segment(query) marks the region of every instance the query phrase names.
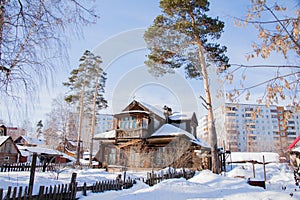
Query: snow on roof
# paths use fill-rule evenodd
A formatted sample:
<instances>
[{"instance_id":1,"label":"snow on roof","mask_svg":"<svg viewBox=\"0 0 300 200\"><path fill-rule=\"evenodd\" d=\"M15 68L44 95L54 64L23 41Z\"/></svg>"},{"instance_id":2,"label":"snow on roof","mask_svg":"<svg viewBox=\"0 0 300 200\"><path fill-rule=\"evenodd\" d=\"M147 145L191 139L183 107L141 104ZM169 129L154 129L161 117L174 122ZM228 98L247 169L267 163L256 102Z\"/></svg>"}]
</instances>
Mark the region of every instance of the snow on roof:
<instances>
[{"instance_id":1,"label":"snow on roof","mask_svg":"<svg viewBox=\"0 0 300 200\"><path fill-rule=\"evenodd\" d=\"M25 136L20 136L30 144L40 145L45 143L45 141L41 139L31 137Z\"/></svg>"},{"instance_id":2,"label":"snow on roof","mask_svg":"<svg viewBox=\"0 0 300 200\"><path fill-rule=\"evenodd\" d=\"M69 143L73 146L77 146L77 142L76 141L68 140Z\"/></svg>"},{"instance_id":3,"label":"snow on roof","mask_svg":"<svg viewBox=\"0 0 300 200\"><path fill-rule=\"evenodd\" d=\"M204 141L198 138L196 138L190 133L184 130L174 126L170 124L165 124L161 127L150 136L151 137L168 136L179 136L184 135L190 139L190 141L194 143L203 147L210 148L210 145L208 144Z\"/></svg>"},{"instance_id":4,"label":"snow on roof","mask_svg":"<svg viewBox=\"0 0 300 200\"><path fill-rule=\"evenodd\" d=\"M7 139L11 136L0 136L0 147Z\"/></svg>"},{"instance_id":5,"label":"snow on roof","mask_svg":"<svg viewBox=\"0 0 300 200\"><path fill-rule=\"evenodd\" d=\"M199 138L196 138L196 141L193 141L193 143L198 144L200 146L207 148L211 148L211 147L208 143L203 140Z\"/></svg>"},{"instance_id":6,"label":"snow on roof","mask_svg":"<svg viewBox=\"0 0 300 200\"><path fill-rule=\"evenodd\" d=\"M123 111L117 114L117 115L121 114L125 114L138 113L144 113L149 114L149 112L148 111L136 110L131 110L127 111Z\"/></svg>"},{"instance_id":7,"label":"snow on roof","mask_svg":"<svg viewBox=\"0 0 300 200\"><path fill-rule=\"evenodd\" d=\"M192 140L193 140L197 139L191 134L184 130L174 126L170 124L165 124L162 126L156 131L151 135L151 137L162 136L174 136L185 135Z\"/></svg>"},{"instance_id":8,"label":"snow on roof","mask_svg":"<svg viewBox=\"0 0 300 200\"><path fill-rule=\"evenodd\" d=\"M263 162L263 155L265 159L265 162L279 162L279 156L277 153L269 152L231 152L231 160L227 160L230 162L248 161L252 161Z\"/></svg>"},{"instance_id":9,"label":"snow on roof","mask_svg":"<svg viewBox=\"0 0 300 200\"><path fill-rule=\"evenodd\" d=\"M26 157L30 156L30 152L23 150L19 150L21 155L25 157ZM18 148L19 148L19 147L18 146Z\"/></svg>"},{"instance_id":10,"label":"snow on roof","mask_svg":"<svg viewBox=\"0 0 300 200\"><path fill-rule=\"evenodd\" d=\"M20 150L27 151L33 153L42 154L57 155L62 155L62 152L55 150L46 148L38 147L32 147L17 145Z\"/></svg>"},{"instance_id":11,"label":"snow on roof","mask_svg":"<svg viewBox=\"0 0 300 200\"><path fill-rule=\"evenodd\" d=\"M60 152L62 157L63 157L71 161L71 162L75 162L76 160L77 159L64 153Z\"/></svg>"},{"instance_id":12,"label":"snow on roof","mask_svg":"<svg viewBox=\"0 0 300 200\"><path fill-rule=\"evenodd\" d=\"M300 147L297 147L291 150L293 152L300 152Z\"/></svg>"},{"instance_id":13,"label":"snow on roof","mask_svg":"<svg viewBox=\"0 0 300 200\"><path fill-rule=\"evenodd\" d=\"M112 131L108 131L103 133L99 133L94 135L94 139L110 139L115 138L116 132L116 130L110 130Z\"/></svg>"},{"instance_id":14,"label":"snow on roof","mask_svg":"<svg viewBox=\"0 0 300 200\"><path fill-rule=\"evenodd\" d=\"M157 108L156 107L146 103L142 101L138 101L139 103L145 107L150 111L151 111L157 115L164 119L165 118L164 113L162 108L161 110Z\"/></svg>"},{"instance_id":15,"label":"snow on roof","mask_svg":"<svg viewBox=\"0 0 300 200\"><path fill-rule=\"evenodd\" d=\"M169 119L176 121L179 120L190 120L193 116L194 113L192 112L174 112L173 114L169 116Z\"/></svg>"}]
</instances>

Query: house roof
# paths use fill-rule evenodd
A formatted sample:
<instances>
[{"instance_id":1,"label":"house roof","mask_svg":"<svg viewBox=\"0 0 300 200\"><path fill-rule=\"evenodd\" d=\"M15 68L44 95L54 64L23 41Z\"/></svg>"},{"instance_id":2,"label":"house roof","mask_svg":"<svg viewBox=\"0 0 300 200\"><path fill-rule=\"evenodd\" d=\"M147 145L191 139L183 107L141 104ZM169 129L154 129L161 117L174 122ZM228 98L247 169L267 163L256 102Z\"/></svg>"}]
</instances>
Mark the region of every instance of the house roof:
<instances>
[{"instance_id":1,"label":"house roof","mask_svg":"<svg viewBox=\"0 0 300 200\"><path fill-rule=\"evenodd\" d=\"M46 148L38 147L33 147L23 146L17 145L19 149L23 151L27 151L33 153L41 154L56 155L62 155L62 152L55 150Z\"/></svg>"},{"instance_id":2,"label":"house roof","mask_svg":"<svg viewBox=\"0 0 300 200\"><path fill-rule=\"evenodd\" d=\"M154 106L151 105L141 101L139 101L141 104L142 105L148 109L150 111L151 111L157 115L164 119L165 118L164 114L163 109L159 109Z\"/></svg>"},{"instance_id":3,"label":"house roof","mask_svg":"<svg viewBox=\"0 0 300 200\"><path fill-rule=\"evenodd\" d=\"M191 120L193 117L195 113L193 112L174 112L173 114L169 116L169 119L176 121L179 120Z\"/></svg>"},{"instance_id":4,"label":"house roof","mask_svg":"<svg viewBox=\"0 0 300 200\"><path fill-rule=\"evenodd\" d=\"M163 119L165 118L163 110L161 109L156 108L156 107L149 104L141 101L133 100L122 112L128 111L131 105L137 104L145 109L147 110L145 111L149 111L152 112L157 115Z\"/></svg>"},{"instance_id":5,"label":"house roof","mask_svg":"<svg viewBox=\"0 0 300 200\"><path fill-rule=\"evenodd\" d=\"M191 142L201 146L203 147L210 148L210 145L208 144L204 141L198 138L196 138L190 133L184 130L174 126L170 124L165 124L161 127L150 136L151 137L171 136L181 136L183 135L187 137Z\"/></svg>"},{"instance_id":6,"label":"house roof","mask_svg":"<svg viewBox=\"0 0 300 200\"><path fill-rule=\"evenodd\" d=\"M46 142L44 140L36 138L25 136L20 136L14 141L20 140L18 139L23 138L28 144L37 145L42 145Z\"/></svg>"},{"instance_id":7,"label":"house roof","mask_svg":"<svg viewBox=\"0 0 300 200\"><path fill-rule=\"evenodd\" d=\"M18 153L20 153L20 151L16 144L14 143L11 137L12 136L0 136L0 146L2 146L7 140L11 140L11 141L13 145L13 147L14 145Z\"/></svg>"},{"instance_id":8,"label":"house roof","mask_svg":"<svg viewBox=\"0 0 300 200\"><path fill-rule=\"evenodd\" d=\"M9 137L10 139L10 136L0 136L0 145L1 147L3 143L4 144Z\"/></svg>"}]
</instances>

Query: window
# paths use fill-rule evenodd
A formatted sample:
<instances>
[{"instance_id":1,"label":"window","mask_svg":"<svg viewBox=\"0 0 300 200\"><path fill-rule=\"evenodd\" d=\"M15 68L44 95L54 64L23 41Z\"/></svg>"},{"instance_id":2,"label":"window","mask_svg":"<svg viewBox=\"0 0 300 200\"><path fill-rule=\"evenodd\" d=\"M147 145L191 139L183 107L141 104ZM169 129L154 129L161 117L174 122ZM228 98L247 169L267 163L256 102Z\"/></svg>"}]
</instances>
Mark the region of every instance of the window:
<instances>
[{"instance_id":1,"label":"window","mask_svg":"<svg viewBox=\"0 0 300 200\"><path fill-rule=\"evenodd\" d=\"M12 153L12 144L10 142L6 142L5 145L5 151L8 153Z\"/></svg>"},{"instance_id":2,"label":"window","mask_svg":"<svg viewBox=\"0 0 300 200\"><path fill-rule=\"evenodd\" d=\"M235 113L227 113L227 116L235 116Z\"/></svg>"},{"instance_id":3,"label":"window","mask_svg":"<svg viewBox=\"0 0 300 200\"><path fill-rule=\"evenodd\" d=\"M125 117L121 119L120 124L120 128L123 129L132 129L137 128L137 118L134 116L128 116L130 117Z\"/></svg>"},{"instance_id":4,"label":"window","mask_svg":"<svg viewBox=\"0 0 300 200\"><path fill-rule=\"evenodd\" d=\"M253 111L253 108L245 108L246 113L248 111Z\"/></svg>"}]
</instances>

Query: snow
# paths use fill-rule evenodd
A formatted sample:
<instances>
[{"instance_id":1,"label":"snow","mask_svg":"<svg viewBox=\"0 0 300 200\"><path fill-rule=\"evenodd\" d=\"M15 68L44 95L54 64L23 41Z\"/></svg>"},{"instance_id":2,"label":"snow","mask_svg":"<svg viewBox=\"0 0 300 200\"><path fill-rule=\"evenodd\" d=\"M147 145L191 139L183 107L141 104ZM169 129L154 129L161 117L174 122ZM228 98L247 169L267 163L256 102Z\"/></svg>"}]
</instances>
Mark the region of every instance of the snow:
<instances>
[{"instance_id":1,"label":"snow","mask_svg":"<svg viewBox=\"0 0 300 200\"><path fill-rule=\"evenodd\" d=\"M41 145L45 143L45 141L41 139L31 137L25 136L19 136L21 137L30 144L35 145Z\"/></svg>"},{"instance_id":2,"label":"snow","mask_svg":"<svg viewBox=\"0 0 300 200\"><path fill-rule=\"evenodd\" d=\"M169 116L169 119L176 121L181 120L187 120L191 119L194 113L192 112L183 112L185 113L178 112L174 112L173 114Z\"/></svg>"},{"instance_id":3,"label":"snow","mask_svg":"<svg viewBox=\"0 0 300 200\"><path fill-rule=\"evenodd\" d=\"M151 133L151 137L164 136L177 136L184 135L190 139L190 141L201 146L208 148L211 146L204 141L199 138L195 138L192 134L184 130L174 126L170 124L165 124L156 131L152 134Z\"/></svg>"},{"instance_id":4,"label":"snow","mask_svg":"<svg viewBox=\"0 0 300 200\"><path fill-rule=\"evenodd\" d=\"M293 149L290 151L296 152L300 152L300 147L297 147Z\"/></svg>"},{"instance_id":5,"label":"snow","mask_svg":"<svg viewBox=\"0 0 300 200\"><path fill-rule=\"evenodd\" d=\"M193 135L182 129L176 127L170 124L165 124L162 126L156 131L152 134L151 133L151 137L160 136L177 136L184 135L191 139L191 140L195 140L196 139Z\"/></svg>"},{"instance_id":6,"label":"snow","mask_svg":"<svg viewBox=\"0 0 300 200\"><path fill-rule=\"evenodd\" d=\"M211 148L209 144L203 140L199 138L195 138L197 139L192 141L202 147L209 148L210 149Z\"/></svg>"},{"instance_id":7,"label":"snow","mask_svg":"<svg viewBox=\"0 0 300 200\"><path fill-rule=\"evenodd\" d=\"M108 131L103 133L99 133L94 135L94 139L110 139L115 138L116 132L116 130L110 130L112 131Z\"/></svg>"},{"instance_id":8,"label":"snow","mask_svg":"<svg viewBox=\"0 0 300 200\"><path fill-rule=\"evenodd\" d=\"M229 161L233 162L246 161L252 161L263 162L263 155L265 159L265 162L279 162L279 156L277 153L269 152L231 152L231 157Z\"/></svg>"},{"instance_id":9,"label":"snow","mask_svg":"<svg viewBox=\"0 0 300 200\"><path fill-rule=\"evenodd\" d=\"M157 108L156 107L142 101L138 101L139 103L145 107L150 111L161 117L163 119L165 118L163 110L163 108L161 108L161 110Z\"/></svg>"},{"instance_id":10,"label":"snow","mask_svg":"<svg viewBox=\"0 0 300 200\"><path fill-rule=\"evenodd\" d=\"M25 151L27 151L33 153L42 154L57 155L62 155L63 153L57 150L50 149L41 147L37 147L25 146L17 145L18 149Z\"/></svg>"},{"instance_id":11,"label":"snow","mask_svg":"<svg viewBox=\"0 0 300 200\"><path fill-rule=\"evenodd\" d=\"M247 182L248 177L254 180L252 166L250 163L233 165L226 166L230 171L219 175L215 174L208 170L198 171L193 178L186 180L182 178L165 180L158 184L151 187L139 180L132 188L119 191L108 191L101 193L94 193L88 192L88 196L84 197L80 191L76 196L83 200L95 200L99 199L114 200L135 200L146 199L152 200L165 199L180 200L184 199L195 200L246 200L250 199L263 200L273 200L300 199L300 191L294 182L293 172L286 163L272 163L266 165L266 190L260 187L250 186ZM58 184L65 184L70 182L72 173L76 171L78 185L81 186L85 182L89 185L102 180L114 179L122 172L109 173L102 169L74 169L61 167L54 172L36 172L33 192L37 193L40 185L48 186ZM29 172L0 172L0 187L6 191L8 186L26 186L29 182ZM263 166L259 164L255 164L255 180L263 180ZM146 171L128 171L126 175L135 178L141 177L146 178ZM261 156L265 154L261 152Z\"/></svg>"},{"instance_id":12,"label":"snow","mask_svg":"<svg viewBox=\"0 0 300 200\"><path fill-rule=\"evenodd\" d=\"M7 139L11 136L0 136L0 147Z\"/></svg>"}]
</instances>

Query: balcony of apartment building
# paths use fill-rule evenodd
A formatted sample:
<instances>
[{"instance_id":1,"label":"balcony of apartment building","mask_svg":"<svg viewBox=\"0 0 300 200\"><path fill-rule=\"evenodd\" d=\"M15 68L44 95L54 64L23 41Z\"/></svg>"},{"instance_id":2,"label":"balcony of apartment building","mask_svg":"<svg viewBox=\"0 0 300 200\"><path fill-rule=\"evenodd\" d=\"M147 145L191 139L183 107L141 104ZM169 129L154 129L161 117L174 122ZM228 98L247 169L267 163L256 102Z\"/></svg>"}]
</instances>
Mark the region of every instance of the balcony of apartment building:
<instances>
[{"instance_id":1,"label":"balcony of apartment building","mask_svg":"<svg viewBox=\"0 0 300 200\"><path fill-rule=\"evenodd\" d=\"M296 138L297 136L297 132L294 126L292 127L287 127L286 132L288 137L291 138Z\"/></svg>"},{"instance_id":2,"label":"balcony of apartment building","mask_svg":"<svg viewBox=\"0 0 300 200\"><path fill-rule=\"evenodd\" d=\"M229 145L231 153L232 152L238 152L239 150L238 146L238 142L234 141L229 141Z\"/></svg>"},{"instance_id":3,"label":"balcony of apartment building","mask_svg":"<svg viewBox=\"0 0 300 200\"><path fill-rule=\"evenodd\" d=\"M239 127L237 123L227 123L226 128L227 132L233 131L231 132L237 131Z\"/></svg>"},{"instance_id":4,"label":"balcony of apartment building","mask_svg":"<svg viewBox=\"0 0 300 200\"><path fill-rule=\"evenodd\" d=\"M274 129L273 133L273 137L279 137L280 136L280 132L279 131L275 131Z\"/></svg>"}]
</instances>

